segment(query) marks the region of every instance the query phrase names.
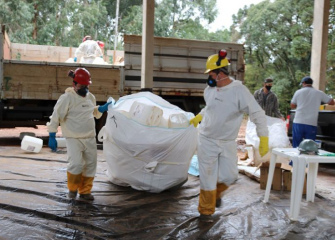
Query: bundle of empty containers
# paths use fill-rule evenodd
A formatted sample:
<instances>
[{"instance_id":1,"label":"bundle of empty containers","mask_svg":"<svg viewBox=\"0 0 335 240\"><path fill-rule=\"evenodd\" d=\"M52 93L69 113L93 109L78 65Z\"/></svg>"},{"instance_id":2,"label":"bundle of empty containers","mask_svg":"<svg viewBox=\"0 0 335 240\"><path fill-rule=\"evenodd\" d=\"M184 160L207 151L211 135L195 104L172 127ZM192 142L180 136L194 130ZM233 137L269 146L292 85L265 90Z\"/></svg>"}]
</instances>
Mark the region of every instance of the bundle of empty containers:
<instances>
[{"instance_id":1,"label":"bundle of empty containers","mask_svg":"<svg viewBox=\"0 0 335 240\"><path fill-rule=\"evenodd\" d=\"M153 192L160 192L169 188L180 185L187 180L190 161L195 152L197 144L197 129L189 125L189 119L195 116L191 113L185 112L176 106L171 104L160 97L148 92L142 92L120 98L116 104L109 107L107 120L105 125L100 132L98 137L103 143L104 154L108 165L108 174L109 180L115 184L123 186L130 186L135 189Z\"/></svg>"}]
</instances>

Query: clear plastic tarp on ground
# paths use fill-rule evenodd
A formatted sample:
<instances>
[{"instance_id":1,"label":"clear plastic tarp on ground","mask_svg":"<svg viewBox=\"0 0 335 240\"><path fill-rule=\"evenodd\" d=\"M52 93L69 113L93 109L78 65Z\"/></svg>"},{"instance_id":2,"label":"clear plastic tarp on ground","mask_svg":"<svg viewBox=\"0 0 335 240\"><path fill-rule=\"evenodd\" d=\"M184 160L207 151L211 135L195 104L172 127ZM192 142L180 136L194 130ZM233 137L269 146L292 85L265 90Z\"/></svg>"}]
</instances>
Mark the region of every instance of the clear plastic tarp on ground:
<instances>
[{"instance_id":1,"label":"clear plastic tarp on ground","mask_svg":"<svg viewBox=\"0 0 335 240\"><path fill-rule=\"evenodd\" d=\"M222 206L216 209L212 222L204 222L199 219L198 207L200 186L198 177L189 175L186 183L176 190L168 190L157 194L135 190L130 187L123 187L110 183L106 175L107 164L102 150L98 150L98 167L93 186L92 193L96 199L92 202L68 199L67 179L66 175L67 155L52 152L45 145L39 153L28 153L17 147L0 147L0 239L8 240L19 239L86 239L116 239L120 240L157 239L163 240L224 239L335 239L335 231L334 224L335 220L334 199L324 197L329 191L333 191L335 184L335 174L334 169L319 167L315 203L307 202L303 196L299 220L295 222L289 220L290 192L271 191L269 203L265 204L263 200L265 191L260 189L259 183L240 174L237 182L228 189L222 200ZM334 178L322 179L328 181L320 182L321 169ZM323 190L318 188L321 182Z\"/></svg>"},{"instance_id":2,"label":"clear plastic tarp on ground","mask_svg":"<svg viewBox=\"0 0 335 240\"><path fill-rule=\"evenodd\" d=\"M116 104L109 108L106 124L100 132L98 137L103 143L103 149L108 167L108 176L110 181L115 184L123 186L130 186L135 189L152 192L160 192L164 190L182 185L187 179L190 162L196 150L197 142L197 130L193 125L189 125L189 120L194 114L186 112L176 106L171 104L160 97L149 92L143 92L122 97L118 100Z\"/></svg>"}]
</instances>

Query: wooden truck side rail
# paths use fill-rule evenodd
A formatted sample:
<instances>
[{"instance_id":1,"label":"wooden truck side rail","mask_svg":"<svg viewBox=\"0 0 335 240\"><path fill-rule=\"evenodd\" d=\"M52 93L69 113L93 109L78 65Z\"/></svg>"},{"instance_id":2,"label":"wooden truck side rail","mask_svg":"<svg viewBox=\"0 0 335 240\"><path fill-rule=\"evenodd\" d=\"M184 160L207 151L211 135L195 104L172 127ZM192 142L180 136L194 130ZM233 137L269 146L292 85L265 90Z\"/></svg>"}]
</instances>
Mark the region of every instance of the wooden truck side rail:
<instances>
[{"instance_id":1,"label":"wooden truck side rail","mask_svg":"<svg viewBox=\"0 0 335 240\"><path fill-rule=\"evenodd\" d=\"M18 100L22 99L31 100L57 100L61 94L63 94L66 88L72 86L72 80L67 76L70 69L74 70L79 67L84 67L91 73L92 85L90 85L90 91L95 95L98 102L105 102L109 96L118 99L120 95L120 86L121 72L120 68L110 65L98 65L84 64L62 63L38 62L13 60L4 60L3 83L1 91L1 100Z\"/></svg>"},{"instance_id":2,"label":"wooden truck side rail","mask_svg":"<svg viewBox=\"0 0 335 240\"><path fill-rule=\"evenodd\" d=\"M163 96L202 96L204 88L206 87L206 81L208 76L204 74L206 62L209 55L216 54L220 49L224 49L228 52L227 56L230 60L230 64L229 68L231 76L242 81L244 80L244 46L242 44L202 41L171 38L154 37L154 53L153 92ZM125 64L125 72L124 91L129 94L140 90L141 62L141 56L142 46L141 48L142 37L135 35L124 35Z\"/></svg>"},{"instance_id":3,"label":"wooden truck side rail","mask_svg":"<svg viewBox=\"0 0 335 240\"><path fill-rule=\"evenodd\" d=\"M141 46L142 36L124 35L124 52L118 54L120 60L124 59L124 64L121 60L117 65L106 64L102 65L90 64L70 63L66 59L73 54L75 48L52 46L45 46L11 43L2 27L0 35L0 64L0 122L3 126L6 121L10 123L17 120L17 126L22 125L19 121L45 124L51 114L56 101L66 88L72 85L71 80L67 76L69 70L74 70L78 67L85 67L90 71L93 83L90 87L90 91L95 95L98 103L104 103L111 95L116 101L121 96L139 92L141 84ZM221 49L226 49L230 62L229 70L232 77L244 81L244 48L242 44L215 42L167 38L155 37L154 44L154 55L153 92L185 110L197 114L204 105L203 94L208 76L204 74L207 57L215 54Z\"/></svg>"},{"instance_id":4,"label":"wooden truck side rail","mask_svg":"<svg viewBox=\"0 0 335 240\"><path fill-rule=\"evenodd\" d=\"M3 25L1 26L0 39L0 123L1 127L25 126L31 126L44 124L48 121L58 97L65 92L65 89L72 86L72 80L67 76L70 69L74 70L79 67L87 68L91 72L92 84L89 89L95 96L98 104L105 103L110 96L117 100L122 94L123 67L117 65L105 64L101 65L93 64L67 63L67 59L69 59L74 52L76 48L11 43Z\"/></svg>"},{"instance_id":5,"label":"wooden truck side rail","mask_svg":"<svg viewBox=\"0 0 335 240\"><path fill-rule=\"evenodd\" d=\"M66 88L72 86L72 80L67 76L70 69L74 70L78 67L84 67L90 71L92 82L90 86L90 90L95 96L98 104L104 104L110 96L117 100L120 97L121 87L120 81L123 70L122 68L109 65L97 65L64 63L58 63L38 62L11 60L4 60L3 65L3 83L1 89L0 114L0 120L2 127L41 125L46 123L52 113L55 104L60 95L64 93Z\"/></svg>"}]
</instances>

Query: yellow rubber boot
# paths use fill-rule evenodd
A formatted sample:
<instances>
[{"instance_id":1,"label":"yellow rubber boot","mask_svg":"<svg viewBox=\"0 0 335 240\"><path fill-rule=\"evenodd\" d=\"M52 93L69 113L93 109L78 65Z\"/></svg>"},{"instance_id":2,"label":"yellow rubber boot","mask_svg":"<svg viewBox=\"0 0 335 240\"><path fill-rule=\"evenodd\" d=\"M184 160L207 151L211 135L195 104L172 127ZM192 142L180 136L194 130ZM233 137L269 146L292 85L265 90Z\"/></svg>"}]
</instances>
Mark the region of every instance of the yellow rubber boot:
<instances>
[{"instance_id":1,"label":"yellow rubber boot","mask_svg":"<svg viewBox=\"0 0 335 240\"><path fill-rule=\"evenodd\" d=\"M216 196L216 207L220 207L222 202L221 198L222 198L224 191L225 191L229 188L228 187L226 184L222 183L217 183Z\"/></svg>"},{"instance_id":2,"label":"yellow rubber boot","mask_svg":"<svg viewBox=\"0 0 335 240\"><path fill-rule=\"evenodd\" d=\"M72 174L69 172L67 172L67 178L68 182L67 185L70 192L77 192L78 189L81 183L82 175L83 174L77 174L79 175Z\"/></svg>"},{"instance_id":3,"label":"yellow rubber boot","mask_svg":"<svg viewBox=\"0 0 335 240\"><path fill-rule=\"evenodd\" d=\"M82 176L81 179L81 183L79 187L79 194L90 194L91 192L92 186L93 188L93 183L94 177L88 177Z\"/></svg>"},{"instance_id":4,"label":"yellow rubber boot","mask_svg":"<svg viewBox=\"0 0 335 240\"><path fill-rule=\"evenodd\" d=\"M216 190L207 191L205 190L200 189L199 202L198 210L200 214L205 215L211 215L215 212L216 196Z\"/></svg>"}]
</instances>

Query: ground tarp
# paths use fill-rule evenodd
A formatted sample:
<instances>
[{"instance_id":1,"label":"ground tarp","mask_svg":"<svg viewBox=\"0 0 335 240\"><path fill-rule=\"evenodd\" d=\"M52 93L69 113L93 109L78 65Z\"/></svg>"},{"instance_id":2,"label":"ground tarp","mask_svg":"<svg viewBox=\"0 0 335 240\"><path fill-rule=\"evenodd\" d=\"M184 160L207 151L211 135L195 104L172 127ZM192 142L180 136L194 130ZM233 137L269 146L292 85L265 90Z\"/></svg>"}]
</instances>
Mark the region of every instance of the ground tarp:
<instances>
[{"instance_id":1,"label":"ground tarp","mask_svg":"<svg viewBox=\"0 0 335 240\"><path fill-rule=\"evenodd\" d=\"M66 174L66 154L50 152L49 148L43 148L41 152L37 154L24 152L18 147L0 147L0 239L335 239L335 212L334 208L335 202L316 196L315 203L307 203L303 197L299 221L291 222L288 217L290 196L288 192L271 191L269 204L263 203L264 191L259 188L259 183L240 174L238 180L227 192L223 198L223 205L217 209L213 217L213 222L203 222L199 220L197 209L199 189L199 178L189 175L188 180L182 187L174 191L165 191L159 194L138 191L131 188L116 186L109 182L105 173L107 168L102 151L98 150L98 168L92 192L96 198L93 203L67 199Z\"/></svg>"}]
</instances>

